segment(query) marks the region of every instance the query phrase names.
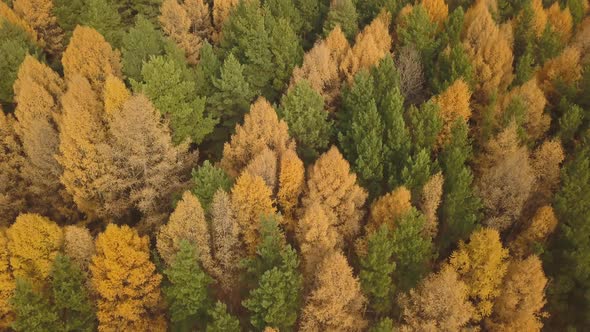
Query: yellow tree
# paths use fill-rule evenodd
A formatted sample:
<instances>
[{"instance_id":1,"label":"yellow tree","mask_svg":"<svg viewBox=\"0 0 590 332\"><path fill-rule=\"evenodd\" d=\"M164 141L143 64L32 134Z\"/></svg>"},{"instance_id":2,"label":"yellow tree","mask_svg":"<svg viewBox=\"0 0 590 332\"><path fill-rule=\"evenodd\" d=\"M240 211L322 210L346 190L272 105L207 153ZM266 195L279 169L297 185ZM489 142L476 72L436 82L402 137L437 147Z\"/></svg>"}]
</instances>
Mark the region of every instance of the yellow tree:
<instances>
[{"instance_id":1,"label":"yellow tree","mask_svg":"<svg viewBox=\"0 0 590 332\"><path fill-rule=\"evenodd\" d=\"M59 56L63 50L63 44L64 32L57 23L57 19L53 13L53 0L14 0L13 5L14 11L28 23L36 32L40 40L45 45L45 49L51 54L55 56Z\"/></svg>"},{"instance_id":2,"label":"yellow tree","mask_svg":"<svg viewBox=\"0 0 590 332\"><path fill-rule=\"evenodd\" d=\"M460 242L457 250L451 254L450 260L450 264L459 275L461 280L467 284L469 297L475 308L473 319L478 321L491 315L494 299L499 295L502 281L507 269L508 250L503 248L497 231L489 228L483 228L472 233L468 243Z\"/></svg>"},{"instance_id":3,"label":"yellow tree","mask_svg":"<svg viewBox=\"0 0 590 332\"><path fill-rule=\"evenodd\" d=\"M155 265L150 262L149 241L148 237L140 237L135 230L125 225L121 227L110 223L104 232L98 235L96 242L96 254L92 259L90 268L92 285L97 295L97 315L99 322L99 331L166 331L166 321L160 312L161 300L160 285L162 277L156 271Z\"/></svg>"},{"instance_id":4,"label":"yellow tree","mask_svg":"<svg viewBox=\"0 0 590 332\"><path fill-rule=\"evenodd\" d=\"M89 271L88 269L92 258L95 254L95 245L94 240L88 229L82 226L78 226L70 225L63 228L64 236L64 242L63 251L71 260L77 264L82 271Z\"/></svg>"},{"instance_id":5,"label":"yellow tree","mask_svg":"<svg viewBox=\"0 0 590 332\"><path fill-rule=\"evenodd\" d=\"M317 266L322 262L324 258L332 253L336 247L337 243L337 235L332 227L330 227L330 221L321 205L316 202L307 208L302 217L297 224L296 232L296 236L300 249L303 260L303 269L304 273L307 277L309 281L315 274Z\"/></svg>"},{"instance_id":6,"label":"yellow tree","mask_svg":"<svg viewBox=\"0 0 590 332\"><path fill-rule=\"evenodd\" d=\"M540 88L543 90L549 101L555 104L559 102L558 98L559 96L555 84L560 83L570 85L576 82L582 78L581 59L581 51L577 47L569 46L558 56L545 62L542 68L537 73L537 80Z\"/></svg>"},{"instance_id":7,"label":"yellow tree","mask_svg":"<svg viewBox=\"0 0 590 332\"><path fill-rule=\"evenodd\" d=\"M198 254L198 260L209 275L216 278L220 275L219 270L213 260L210 246L211 238L204 212L198 199L189 191L185 191L166 225L162 226L157 236L157 241L156 246L160 255L167 264L171 265L176 255L180 249L180 243L184 240L188 241L195 246L195 250Z\"/></svg>"},{"instance_id":8,"label":"yellow tree","mask_svg":"<svg viewBox=\"0 0 590 332\"><path fill-rule=\"evenodd\" d=\"M218 33L221 32L221 29L225 21L229 16L232 8L238 4L240 0L218 0L213 2L213 18L215 27Z\"/></svg>"},{"instance_id":9,"label":"yellow tree","mask_svg":"<svg viewBox=\"0 0 590 332\"><path fill-rule=\"evenodd\" d=\"M178 47L184 51L188 62L189 63L194 65L198 62L200 49L202 41L199 37L191 32L192 25L191 18L185 7L179 4L177 0L163 0L161 8L161 14L159 18L163 31L175 42Z\"/></svg>"},{"instance_id":10,"label":"yellow tree","mask_svg":"<svg viewBox=\"0 0 590 332\"><path fill-rule=\"evenodd\" d=\"M254 254L260 240L260 235L259 230L261 217L275 213L275 209L273 205L272 193L261 177L257 176L253 176L245 171L237 180L232 190L231 195L232 204L234 208L236 219L242 241L245 243L247 250L250 255Z\"/></svg>"},{"instance_id":11,"label":"yellow tree","mask_svg":"<svg viewBox=\"0 0 590 332\"><path fill-rule=\"evenodd\" d=\"M29 278L34 284L40 286L45 284L52 269L54 259L62 247L63 241L63 233L59 226L54 222L38 214L21 214L17 218L14 224L5 232L8 239L8 248L10 252L10 264L15 277Z\"/></svg>"},{"instance_id":12,"label":"yellow tree","mask_svg":"<svg viewBox=\"0 0 590 332\"><path fill-rule=\"evenodd\" d=\"M440 29L443 27L444 23L447 19L448 15L448 6L444 0L421 0L421 4L428 14L429 18L430 18L431 22L436 23Z\"/></svg>"},{"instance_id":13,"label":"yellow tree","mask_svg":"<svg viewBox=\"0 0 590 332\"><path fill-rule=\"evenodd\" d=\"M104 90L104 94L103 98L104 102L104 110L106 114L112 114L116 112L121 110L124 103L129 99L131 95L129 91L126 87L123 81L119 78L113 75L108 75L105 81Z\"/></svg>"},{"instance_id":14,"label":"yellow tree","mask_svg":"<svg viewBox=\"0 0 590 332\"><path fill-rule=\"evenodd\" d=\"M504 98L504 101L501 108L500 117L504 114L511 105L510 104L515 101L515 99L522 103L526 110L523 126L529 138L533 141L535 141L543 137L543 136L549 128L551 120L550 115L544 113L545 108L547 101L542 90L539 88L536 80L532 79L524 84L511 90Z\"/></svg>"},{"instance_id":15,"label":"yellow tree","mask_svg":"<svg viewBox=\"0 0 590 332\"><path fill-rule=\"evenodd\" d=\"M371 206L370 213L369 223L367 227L369 233L378 230L384 223L391 230L395 229L396 221L410 211L411 207L411 192L406 187L402 186L377 199Z\"/></svg>"},{"instance_id":16,"label":"yellow tree","mask_svg":"<svg viewBox=\"0 0 590 332\"><path fill-rule=\"evenodd\" d=\"M11 306L9 302L13 294L15 287L15 282L10 264L10 253L8 247L8 239L6 234L6 230L2 228L0 231L0 328L5 329L9 329L14 317Z\"/></svg>"},{"instance_id":17,"label":"yellow tree","mask_svg":"<svg viewBox=\"0 0 590 332\"><path fill-rule=\"evenodd\" d=\"M5 2L0 2L0 18L7 21L12 24L22 29L29 36L31 40L39 46L43 46L43 43L39 41L39 38L36 31L23 19L16 14Z\"/></svg>"},{"instance_id":18,"label":"yellow tree","mask_svg":"<svg viewBox=\"0 0 590 332\"><path fill-rule=\"evenodd\" d=\"M356 36L355 43L353 47L347 52L340 65L340 69L346 76L348 82L352 82L355 75L359 70L368 69L376 65L389 53L392 46L392 39L389 30L391 19L391 15L386 11L382 11L379 15Z\"/></svg>"},{"instance_id":19,"label":"yellow tree","mask_svg":"<svg viewBox=\"0 0 590 332\"><path fill-rule=\"evenodd\" d=\"M439 114L443 122L443 125L438 137L437 142L440 147L444 146L448 141L450 137L452 127L459 118L466 123L469 120L472 112L470 106L471 92L468 86L462 79L458 79L443 92L432 99L439 107Z\"/></svg>"},{"instance_id":20,"label":"yellow tree","mask_svg":"<svg viewBox=\"0 0 590 332\"><path fill-rule=\"evenodd\" d=\"M368 194L364 189L357 184L357 178L355 174L350 172L350 165L343 157L336 147L332 147L329 151L320 156L309 170L308 175L307 188L303 200L303 205L305 209L315 203L319 203L323 207L331 226L336 230L338 247L343 247L345 240L350 241L360 232L360 223L364 215L364 211L363 207Z\"/></svg>"},{"instance_id":21,"label":"yellow tree","mask_svg":"<svg viewBox=\"0 0 590 332\"><path fill-rule=\"evenodd\" d=\"M552 200L554 192L557 190L560 180L561 164L565 158L565 154L561 142L556 139L544 141L534 152L532 158L532 165L536 178L536 186L534 192L534 196L530 199L538 206L544 204L549 204Z\"/></svg>"},{"instance_id":22,"label":"yellow tree","mask_svg":"<svg viewBox=\"0 0 590 332\"><path fill-rule=\"evenodd\" d=\"M460 280L458 274L451 268L445 265L440 272L432 274L424 279L416 289L410 290L408 294L402 294L399 298L399 302L402 312L403 325L400 330L406 332L415 331L458 331L466 327L473 313L474 309L468 299L468 288L466 284Z\"/></svg>"},{"instance_id":23,"label":"yellow tree","mask_svg":"<svg viewBox=\"0 0 590 332\"><path fill-rule=\"evenodd\" d=\"M364 318L364 309L367 301L361 290L359 280L353 276L352 270L343 254L334 252L324 258L318 268L313 283L312 290L307 299L302 314L300 331L362 331L366 328L367 322Z\"/></svg>"},{"instance_id":24,"label":"yellow tree","mask_svg":"<svg viewBox=\"0 0 590 332\"><path fill-rule=\"evenodd\" d=\"M547 13L543 6L542 0L532 0L533 18L532 23L536 36L539 37L542 35L547 23ZM524 15L522 12L520 15Z\"/></svg>"},{"instance_id":25,"label":"yellow tree","mask_svg":"<svg viewBox=\"0 0 590 332\"><path fill-rule=\"evenodd\" d=\"M230 142L224 144L223 156L221 162L221 167L229 174L236 178L244 168L260 153L266 148L274 151L279 154L289 149L295 150L295 143L289 136L287 123L283 120L279 120L275 110L268 101L261 97L251 105L249 113L245 115L243 125L236 125L235 134L232 135Z\"/></svg>"},{"instance_id":26,"label":"yellow tree","mask_svg":"<svg viewBox=\"0 0 590 332\"><path fill-rule=\"evenodd\" d=\"M558 221L551 206L546 205L539 208L528 225L526 227L516 238L510 245L511 250L516 257L526 257L534 252L538 246L543 245L547 239L556 229Z\"/></svg>"},{"instance_id":27,"label":"yellow tree","mask_svg":"<svg viewBox=\"0 0 590 332\"><path fill-rule=\"evenodd\" d=\"M555 2L547 10L547 17L548 21L551 26L558 34L560 38L562 43L566 44L571 37L573 28L573 20L569 8L567 6L562 10L559 3Z\"/></svg>"},{"instance_id":28,"label":"yellow tree","mask_svg":"<svg viewBox=\"0 0 590 332\"><path fill-rule=\"evenodd\" d=\"M420 207L426 219L425 232L430 238L436 237L438 230L438 222L437 211L442 198L444 178L442 172L438 172L429 179L423 187L422 192L422 196L420 204Z\"/></svg>"},{"instance_id":29,"label":"yellow tree","mask_svg":"<svg viewBox=\"0 0 590 332\"><path fill-rule=\"evenodd\" d=\"M522 260L511 261L508 267L500 293L494 304L493 313L485 322L485 327L491 331L539 331L543 328L542 318L549 316L542 310L546 302L545 297L545 291L547 283L547 279L543 271L540 259L534 255Z\"/></svg>"},{"instance_id":30,"label":"yellow tree","mask_svg":"<svg viewBox=\"0 0 590 332\"><path fill-rule=\"evenodd\" d=\"M273 151L268 148L264 148L244 169L244 172L247 172L254 176L258 176L262 178L273 193L276 191L277 182L278 178L278 173L277 169L278 165L277 154Z\"/></svg>"},{"instance_id":31,"label":"yellow tree","mask_svg":"<svg viewBox=\"0 0 590 332\"><path fill-rule=\"evenodd\" d=\"M112 49L111 45L106 41L102 35L92 28L81 26L77 26L63 55L62 60L65 78L70 79L77 75L80 75L88 80L95 91L102 97L103 85L109 74L121 78L120 51Z\"/></svg>"},{"instance_id":32,"label":"yellow tree","mask_svg":"<svg viewBox=\"0 0 590 332\"><path fill-rule=\"evenodd\" d=\"M22 148L18 139L15 129L16 121L12 115L6 115L0 106L0 225L7 226L11 224L19 213L24 210L26 203L24 179L21 176L22 170L26 162L22 152Z\"/></svg>"},{"instance_id":33,"label":"yellow tree","mask_svg":"<svg viewBox=\"0 0 590 332\"><path fill-rule=\"evenodd\" d=\"M512 72L513 57L510 40L501 32L499 27L495 23L484 1L478 1L465 14L464 28L462 34L463 44L473 66L474 72L474 76L476 79L474 96L479 103L483 104L487 103L494 93L503 93L511 82L513 77Z\"/></svg>"},{"instance_id":34,"label":"yellow tree","mask_svg":"<svg viewBox=\"0 0 590 332\"><path fill-rule=\"evenodd\" d=\"M279 187L277 195L278 203L284 215L287 219L287 225L291 230L295 227L292 223L296 209L299 205L299 200L305 185L305 171L303 162L299 158L294 150L286 150L281 157L279 173Z\"/></svg>"},{"instance_id":35,"label":"yellow tree","mask_svg":"<svg viewBox=\"0 0 590 332\"><path fill-rule=\"evenodd\" d=\"M185 0L182 4L188 15L191 21L191 33L197 35L201 40L208 39L212 39L213 29L210 8L209 4L203 0Z\"/></svg>"}]
</instances>

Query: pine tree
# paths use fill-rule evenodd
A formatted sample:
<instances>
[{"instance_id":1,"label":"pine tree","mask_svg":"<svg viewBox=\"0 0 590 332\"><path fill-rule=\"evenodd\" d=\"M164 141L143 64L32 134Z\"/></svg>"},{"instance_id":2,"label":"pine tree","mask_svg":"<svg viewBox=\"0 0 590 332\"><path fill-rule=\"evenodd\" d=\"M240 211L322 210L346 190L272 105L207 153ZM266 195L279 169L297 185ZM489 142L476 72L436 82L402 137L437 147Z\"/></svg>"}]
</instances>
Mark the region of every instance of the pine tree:
<instances>
[{"instance_id":1,"label":"pine tree","mask_svg":"<svg viewBox=\"0 0 590 332\"><path fill-rule=\"evenodd\" d=\"M15 0L13 3L14 12L24 20L35 30L40 41L45 44L45 48L49 54L59 57L63 49L63 31L58 24L57 19L53 13L53 2L49 0Z\"/></svg>"},{"instance_id":2,"label":"pine tree","mask_svg":"<svg viewBox=\"0 0 590 332\"><path fill-rule=\"evenodd\" d=\"M435 92L441 93L447 89L451 85L459 80L462 80L470 85L473 83L473 68L467 55L464 46L460 42L446 48L439 53L436 60L433 65L433 71L431 81L430 83Z\"/></svg>"},{"instance_id":3,"label":"pine tree","mask_svg":"<svg viewBox=\"0 0 590 332\"><path fill-rule=\"evenodd\" d=\"M196 323L197 317L205 312L210 305L210 301L208 291L209 286L212 281L199 265L197 251L193 244L184 239L180 241L178 252L177 252L172 263L164 272L170 284L163 289L163 291L169 303L169 310L171 318L171 322L177 325L180 329L186 328L187 330Z\"/></svg>"},{"instance_id":4,"label":"pine tree","mask_svg":"<svg viewBox=\"0 0 590 332\"><path fill-rule=\"evenodd\" d=\"M202 165L192 170L192 180L193 186L191 190L194 195L198 198L204 210L208 212L215 194L219 189L227 191L232 187L233 182L225 172L220 168L213 165L207 159Z\"/></svg>"},{"instance_id":5,"label":"pine tree","mask_svg":"<svg viewBox=\"0 0 590 332\"><path fill-rule=\"evenodd\" d=\"M138 16L134 25L127 33L123 35L121 47L123 72L130 81L140 81L143 62L147 62L151 56L163 55L165 47L163 35L149 20L142 16Z\"/></svg>"},{"instance_id":6,"label":"pine tree","mask_svg":"<svg viewBox=\"0 0 590 332\"><path fill-rule=\"evenodd\" d=\"M159 310L161 299L160 289L161 275L156 273L154 264L149 261L148 237L139 237L137 231L126 226L117 226L113 224L109 224L104 232L98 235L96 242L96 254L93 258L90 266L92 287L96 290L97 298L97 315L99 323L99 330L145 330L150 329L157 330L166 329L166 323L160 314ZM120 269L121 273L111 273L112 269Z\"/></svg>"},{"instance_id":7,"label":"pine tree","mask_svg":"<svg viewBox=\"0 0 590 332\"><path fill-rule=\"evenodd\" d=\"M84 6L79 18L79 24L85 26L95 29L99 33L113 46L117 48L121 46L121 41L123 30L122 18L117 9L112 3L107 0L85 0Z\"/></svg>"},{"instance_id":8,"label":"pine tree","mask_svg":"<svg viewBox=\"0 0 590 332\"><path fill-rule=\"evenodd\" d=\"M359 14L359 24L364 25L371 21L384 9L388 11L391 15L395 16L400 8L399 7L401 3L396 0L369 0L365 1L356 3L356 7Z\"/></svg>"},{"instance_id":9,"label":"pine tree","mask_svg":"<svg viewBox=\"0 0 590 332\"><path fill-rule=\"evenodd\" d=\"M278 19L283 19L292 27L294 32L299 36L302 32L302 28L304 24L301 13L299 7L302 5L297 3L297 1L279 0L268 0L264 2L268 9L270 14L274 17Z\"/></svg>"},{"instance_id":10,"label":"pine tree","mask_svg":"<svg viewBox=\"0 0 590 332\"><path fill-rule=\"evenodd\" d=\"M413 7L409 13L398 20L398 36L401 46L413 46L420 54L421 60L426 72L429 73L432 71L432 65L435 52L438 46L438 42L435 37L438 27L437 23L431 21L429 14L423 5L420 4Z\"/></svg>"},{"instance_id":11,"label":"pine tree","mask_svg":"<svg viewBox=\"0 0 590 332\"><path fill-rule=\"evenodd\" d=\"M344 34L349 41L352 41L358 31L358 14L354 2L351 0L331 0L328 14L323 26L323 33L326 37L336 26L340 26Z\"/></svg>"},{"instance_id":12,"label":"pine tree","mask_svg":"<svg viewBox=\"0 0 590 332\"><path fill-rule=\"evenodd\" d=\"M228 313L226 305L219 301L218 301L213 308L208 311L211 321L211 322L207 324L206 331L209 332L240 332L239 320L233 316Z\"/></svg>"},{"instance_id":13,"label":"pine tree","mask_svg":"<svg viewBox=\"0 0 590 332\"><path fill-rule=\"evenodd\" d=\"M50 330L59 330L58 317L55 310L44 296L34 289L32 282L26 279L17 278L15 291L11 300L11 304L15 311L16 317L12 327L15 331L25 331L38 332Z\"/></svg>"},{"instance_id":14,"label":"pine tree","mask_svg":"<svg viewBox=\"0 0 590 332\"><path fill-rule=\"evenodd\" d=\"M213 83L218 77L220 73L221 62L218 56L209 42L204 41L200 49L200 59L198 64L196 65L194 74L195 76L196 91L199 96L207 97L207 102L209 106L212 105L211 98L216 90L217 87ZM231 89L225 91L231 93ZM240 82L244 81L243 76Z\"/></svg>"},{"instance_id":15,"label":"pine tree","mask_svg":"<svg viewBox=\"0 0 590 332\"><path fill-rule=\"evenodd\" d=\"M426 151L429 155L431 151L435 150L437 141L440 137L444 126L444 122L441 113L443 113L440 106L436 103L430 101L422 104L419 109L412 104L407 111L406 122L410 132L413 154L414 156L422 151Z\"/></svg>"},{"instance_id":16,"label":"pine tree","mask_svg":"<svg viewBox=\"0 0 590 332\"><path fill-rule=\"evenodd\" d=\"M296 32L291 26L288 20L284 18L280 18L276 20L268 17L266 24L269 31L269 45L272 56L273 74L271 78L269 90L267 95L270 100L277 100L288 85L289 80L295 67L301 64L303 56L303 50L300 44L300 39L297 37ZM284 1L289 3L292 1Z\"/></svg>"},{"instance_id":17,"label":"pine tree","mask_svg":"<svg viewBox=\"0 0 590 332\"><path fill-rule=\"evenodd\" d=\"M68 43L72 35L73 30L81 23L80 18L85 6L84 0L53 0L53 12L57 20L58 25L64 30L65 34L63 41L64 41L64 47Z\"/></svg>"}]
</instances>

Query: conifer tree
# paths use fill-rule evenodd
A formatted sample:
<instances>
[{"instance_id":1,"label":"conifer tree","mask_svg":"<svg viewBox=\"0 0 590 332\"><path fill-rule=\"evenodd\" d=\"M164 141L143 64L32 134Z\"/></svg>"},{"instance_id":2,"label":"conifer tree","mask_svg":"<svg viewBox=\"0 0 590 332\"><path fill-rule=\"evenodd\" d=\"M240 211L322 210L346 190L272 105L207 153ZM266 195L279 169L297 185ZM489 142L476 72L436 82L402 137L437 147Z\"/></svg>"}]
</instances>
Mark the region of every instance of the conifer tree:
<instances>
[{"instance_id":1,"label":"conifer tree","mask_svg":"<svg viewBox=\"0 0 590 332\"><path fill-rule=\"evenodd\" d=\"M218 301L213 308L209 310L208 314L209 314L211 321L207 324L206 331L209 332L240 332L239 320L233 316L228 313L226 305L219 301Z\"/></svg>"},{"instance_id":2,"label":"conifer tree","mask_svg":"<svg viewBox=\"0 0 590 332\"><path fill-rule=\"evenodd\" d=\"M65 47L67 45L72 35L73 30L80 24L80 18L85 6L84 0L53 0L53 12L57 20L58 25L64 30L65 34L63 41Z\"/></svg>"},{"instance_id":3,"label":"conifer tree","mask_svg":"<svg viewBox=\"0 0 590 332\"><path fill-rule=\"evenodd\" d=\"M0 106L0 224L7 227L26 206L26 197L23 191L23 186L24 180L21 174L21 171L25 164L25 159L22 151L22 147L19 143L15 129L16 119L11 115L5 115Z\"/></svg>"},{"instance_id":4,"label":"conifer tree","mask_svg":"<svg viewBox=\"0 0 590 332\"><path fill-rule=\"evenodd\" d=\"M79 18L79 24L85 26L92 28L102 35L112 46L116 48L120 47L123 30L122 18L117 9L113 4L113 3L107 0L85 0L83 9Z\"/></svg>"},{"instance_id":5,"label":"conifer tree","mask_svg":"<svg viewBox=\"0 0 590 332\"><path fill-rule=\"evenodd\" d=\"M10 265L10 253L8 247L8 240L5 229L0 229L0 328L8 328L14 319L14 313L10 303L15 287L15 280Z\"/></svg>"},{"instance_id":6,"label":"conifer tree","mask_svg":"<svg viewBox=\"0 0 590 332\"><path fill-rule=\"evenodd\" d=\"M330 227L330 222L322 206L316 202L305 210L302 218L298 221L296 229L296 236L300 249L302 257L304 275L308 278L312 277L315 273L318 265L323 261L324 257L328 255L336 248L337 242L337 235L332 227Z\"/></svg>"},{"instance_id":7,"label":"conifer tree","mask_svg":"<svg viewBox=\"0 0 590 332\"><path fill-rule=\"evenodd\" d=\"M506 115L508 107L517 99L526 107L526 112L523 120L522 126L526 133L527 139L529 141L535 141L543 137L543 136L549 128L551 120L549 115L544 113L547 102L542 90L538 86L537 82L533 79L516 88L512 89L504 99L504 114Z\"/></svg>"},{"instance_id":8,"label":"conifer tree","mask_svg":"<svg viewBox=\"0 0 590 332\"><path fill-rule=\"evenodd\" d=\"M218 79L220 72L221 62L218 56L215 52L212 46L208 41L204 41L200 49L200 58L199 62L195 67L194 75L197 93L200 96L207 97L208 106L211 107L212 103L212 97L217 88L213 82ZM241 82L245 82L242 76ZM231 89L225 91L231 93Z\"/></svg>"},{"instance_id":9,"label":"conifer tree","mask_svg":"<svg viewBox=\"0 0 590 332\"><path fill-rule=\"evenodd\" d=\"M129 80L140 81L143 62L147 62L151 56L163 55L165 47L163 35L148 19L142 16L137 16L135 24L127 33L123 35L121 46L123 72Z\"/></svg>"},{"instance_id":10,"label":"conifer tree","mask_svg":"<svg viewBox=\"0 0 590 332\"><path fill-rule=\"evenodd\" d=\"M183 50L188 63L194 65L198 62L199 50L201 46L201 38L197 35L191 32L192 23L191 18L185 7L176 0L166 0L162 1L161 14L159 18L164 33L170 37L176 44L179 48Z\"/></svg>"},{"instance_id":11,"label":"conifer tree","mask_svg":"<svg viewBox=\"0 0 590 332\"><path fill-rule=\"evenodd\" d=\"M63 31L58 24L57 19L53 13L53 2L49 0L15 0L13 3L13 8L15 13L28 23L30 27L34 29L39 39L44 45L48 53L58 57L63 50Z\"/></svg>"},{"instance_id":12,"label":"conifer tree","mask_svg":"<svg viewBox=\"0 0 590 332\"><path fill-rule=\"evenodd\" d=\"M438 24L431 21L429 14L423 5L421 4L412 7L409 13L398 20L398 37L402 46L412 46L419 52L422 64L428 74L431 70L434 55L439 43L435 38L436 32L438 28Z\"/></svg>"},{"instance_id":13,"label":"conifer tree","mask_svg":"<svg viewBox=\"0 0 590 332\"><path fill-rule=\"evenodd\" d=\"M16 331L25 331L38 332L50 330L59 330L58 317L55 310L44 296L34 289L31 281L21 278L17 278L15 291L11 301L11 305L14 309L16 318L11 327Z\"/></svg>"},{"instance_id":14,"label":"conifer tree","mask_svg":"<svg viewBox=\"0 0 590 332\"><path fill-rule=\"evenodd\" d=\"M273 74L271 78L269 90L266 95L271 100L277 100L288 85L289 80L295 67L301 64L303 56L303 50L300 44L300 40L296 34L296 31L291 26L288 20L284 18L275 19L268 17L266 23L269 34L269 45L272 56Z\"/></svg>"},{"instance_id":15,"label":"conifer tree","mask_svg":"<svg viewBox=\"0 0 590 332\"><path fill-rule=\"evenodd\" d=\"M208 212L215 194L219 189L227 192L231 187L233 183L227 174L220 168L211 164L209 160L206 160L202 165L192 170L192 180L193 186L191 190L194 195L198 198L204 210Z\"/></svg>"},{"instance_id":16,"label":"conifer tree","mask_svg":"<svg viewBox=\"0 0 590 332\"><path fill-rule=\"evenodd\" d=\"M336 26L340 26L344 34L349 41L351 42L358 32L358 15L355 3L351 0L331 0L328 14L323 26L323 33L326 37Z\"/></svg>"},{"instance_id":17,"label":"conifer tree","mask_svg":"<svg viewBox=\"0 0 590 332\"><path fill-rule=\"evenodd\" d=\"M443 122L443 126L437 140L438 146L443 146L447 144L450 138L451 130L452 127L458 119L465 122L469 120L472 112L470 106L471 91L467 85L462 79L459 79L454 82L442 93L434 97L434 101L440 108L440 116Z\"/></svg>"},{"instance_id":18,"label":"conifer tree","mask_svg":"<svg viewBox=\"0 0 590 332\"><path fill-rule=\"evenodd\" d=\"M382 225L386 225L390 231L396 228L400 218L411 211L411 192L403 186L400 186L389 193L382 196L375 200L371 205L369 221L366 227L367 233L378 230Z\"/></svg>"},{"instance_id":19,"label":"conifer tree","mask_svg":"<svg viewBox=\"0 0 590 332\"><path fill-rule=\"evenodd\" d=\"M277 202L284 216L288 219L293 218L296 211L299 205L299 200L305 185L305 173L304 164L293 150L286 150L281 157L279 168L279 174L278 178L279 186L277 194ZM287 220L287 227L294 228L294 225Z\"/></svg>"},{"instance_id":20,"label":"conifer tree","mask_svg":"<svg viewBox=\"0 0 590 332\"><path fill-rule=\"evenodd\" d=\"M460 79L471 85L473 81L473 68L463 45L459 43L455 43L440 51L433 65L433 71L430 83L434 91L440 93L446 90L453 83Z\"/></svg>"},{"instance_id":21,"label":"conifer tree","mask_svg":"<svg viewBox=\"0 0 590 332\"><path fill-rule=\"evenodd\" d=\"M229 16L231 11L239 2L239 0L217 0L219 1L214 1L213 6L213 19L215 27L217 32L221 32L223 26L225 22Z\"/></svg>"},{"instance_id":22,"label":"conifer tree","mask_svg":"<svg viewBox=\"0 0 590 332\"><path fill-rule=\"evenodd\" d=\"M70 225L63 228L64 236L63 252L73 264L77 264L78 268L84 272L88 272L88 268L90 264L92 257L95 253L94 239L87 228L80 226Z\"/></svg>"},{"instance_id":23,"label":"conifer tree","mask_svg":"<svg viewBox=\"0 0 590 332\"><path fill-rule=\"evenodd\" d=\"M0 17L10 25L15 27L26 35L26 39L31 39L29 40L38 46L43 46L43 43L39 41L39 37L36 31L29 24L26 20L21 17L6 3L2 2L0 5Z\"/></svg>"}]
</instances>

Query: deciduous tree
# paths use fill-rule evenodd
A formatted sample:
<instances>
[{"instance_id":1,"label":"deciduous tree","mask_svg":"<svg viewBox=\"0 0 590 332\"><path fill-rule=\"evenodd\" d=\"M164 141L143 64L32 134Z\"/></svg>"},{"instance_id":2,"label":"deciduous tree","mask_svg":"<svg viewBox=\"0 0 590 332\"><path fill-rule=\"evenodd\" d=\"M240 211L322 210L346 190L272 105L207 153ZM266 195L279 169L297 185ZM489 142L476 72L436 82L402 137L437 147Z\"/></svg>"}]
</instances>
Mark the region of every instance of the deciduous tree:
<instances>
[{"instance_id":1,"label":"deciduous tree","mask_svg":"<svg viewBox=\"0 0 590 332\"><path fill-rule=\"evenodd\" d=\"M49 0L15 0L13 3L14 12L18 15L34 29L40 41L45 44L45 49L51 54L55 56L59 56L63 50L63 31L58 24L57 19L53 13L53 2Z\"/></svg>"},{"instance_id":2,"label":"deciduous tree","mask_svg":"<svg viewBox=\"0 0 590 332\"><path fill-rule=\"evenodd\" d=\"M4 328L8 328L14 319L14 313L9 300L12 298L15 287L15 281L10 264L10 252L8 246L8 239L4 228L0 230L0 327Z\"/></svg>"},{"instance_id":3,"label":"deciduous tree","mask_svg":"<svg viewBox=\"0 0 590 332\"><path fill-rule=\"evenodd\" d=\"M199 51L202 41L199 36L191 32L192 22L186 7L182 5L176 0L163 0L161 8L161 14L159 18L163 31L175 42L178 47L184 51L188 63L193 65L198 62L199 55Z\"/></svg>"},{"instance_id":4,"label":"deciduous tree","mask_svg":"<svg viewBox=\"0 0 590 332\"><path fill-rule=\"evenodd\" d=\"M472 112L470 106L471 91L466 83L462 79L458 79L439 95L435 96L433 100L440 107L440 117L442 118L443 126L437 140L438 146L444 146L449 142L452 127L458 119L465 122L469 120Z\"/></svg>"},{"instance_id":5,"label":"deciduous tree","mask_svg":"<svg viewBox=\"0 0 590 332\"><path fill-rule=\"evenodd\" d=\"M332 227L323 207L317 202L308 207L305 211L302 218L298 221L295 230L303 261L303 268L304 274L308 280L315 275L318 266L326 256L330 254L337 247L337 235Z\"/></svg>"},{"instance_id":6,"label":"deciduous tree","mask_svg":"<svg viewBox=\"0 0 590 332\"><path fill-rule=\"evenodd\" d=\"M79 269L85 272L88 272L88 268L90 264L91 260L95 253L95 248L94 239L86 227L70 225L63 228L64 238L63 253L75 264L77 264Z\"/></svg>"},{"instance_id":7,"label":"deciduous tree","mask_svg":"<svg viewBox=\"0 0 590 332\"><path fill-rule=\"evenodd\" d=\"M283 214L287 219L287 227L294 228L293 223L288 219L294 217L296 209L299 205L300 198L305 186L305 171L303 162L298 157L296 152L292 150L286 150L281 157L279 168L279 186L277 196L277 202Z\"/></svg>"},{"instance_id":8,"label":"deciduous tree","mask_svg":"<svg viewBox=\"0 0 590 332\"><path fill-rule=\"evenodd\" d=\"M526 257L531 254L536 253L540 253L547 239L556 229L558 222L552 207L547 205L539 208L528 225L527 225L511 244L511 249L515 257Z\"/></svg>"},{"instance_id":9,"label":"deciduous tree","mask_svg":"<svg viewBox=\"0 0 590 332\"><path fill-rule=\"evenodd\" d=\"M444 178L442 172L438 172L428 180L422 189L422 194L420 204L420 208L425 217L426 221L424 233L432 238L436 237L439 227L438 222L438 214L437 212L441 203L443 190Z\"/></svg>"},{"instance_id":10,"label":"deciduous tree","mask_svg":"<svg viewBox=\"0 0 590 332\"><path fill-rule=\"evenodd\" d=\"M22 178L21 171L25 164L25 159L15 131L15 127L16 119L11 115L5 115L0 106L0 217L0 223L4 226L10 225L21 211L23 211L26 205L25 194L23 190L24 179Z\"/></svg>"}]
</instances>

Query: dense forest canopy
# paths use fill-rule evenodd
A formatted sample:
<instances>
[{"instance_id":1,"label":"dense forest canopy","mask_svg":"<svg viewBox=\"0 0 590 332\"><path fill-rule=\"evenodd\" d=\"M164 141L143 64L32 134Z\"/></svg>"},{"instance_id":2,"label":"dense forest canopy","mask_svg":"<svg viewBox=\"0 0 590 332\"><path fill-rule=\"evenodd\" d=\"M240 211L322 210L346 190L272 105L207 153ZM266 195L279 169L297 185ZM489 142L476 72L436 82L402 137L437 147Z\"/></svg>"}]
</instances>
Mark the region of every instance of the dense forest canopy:
<instances>
[{"instance_id":1,"label":"dense forest canopy","mask_svg":"<svg viewBox=\"0 0 590 332\"><path fill-rule=\"evenodd\" d=\"M590 325L590 7L587 0L0 0L0 330L12 331L394 331L585 331Z\"/></svg>"}]
</instances>

